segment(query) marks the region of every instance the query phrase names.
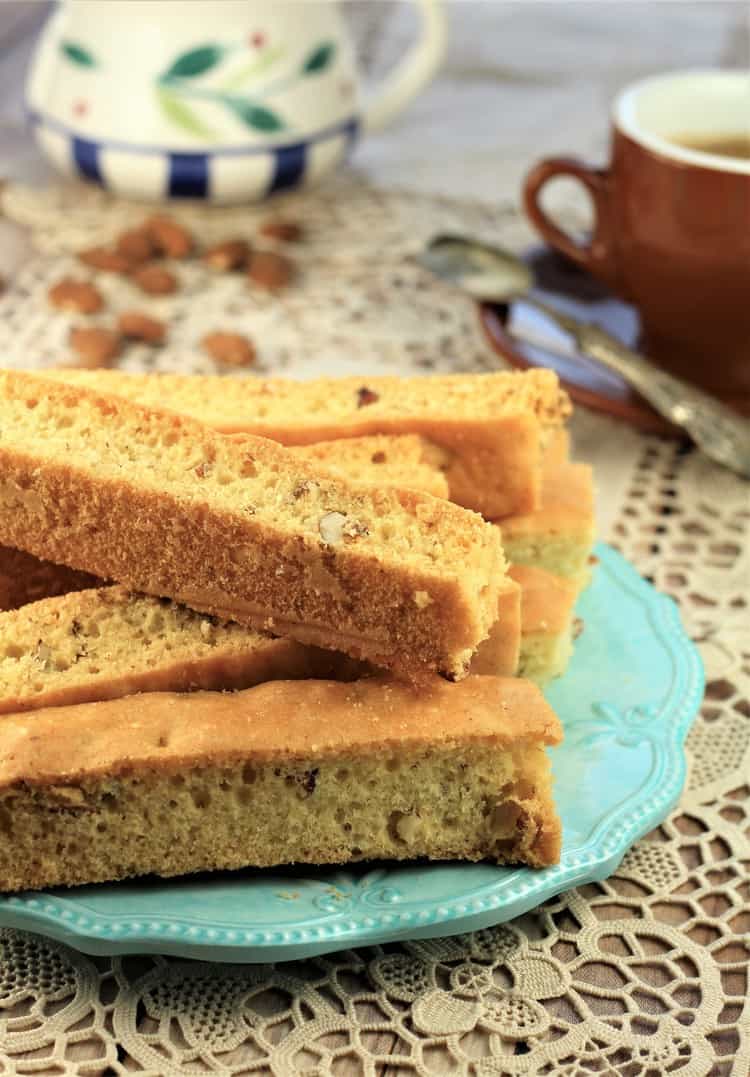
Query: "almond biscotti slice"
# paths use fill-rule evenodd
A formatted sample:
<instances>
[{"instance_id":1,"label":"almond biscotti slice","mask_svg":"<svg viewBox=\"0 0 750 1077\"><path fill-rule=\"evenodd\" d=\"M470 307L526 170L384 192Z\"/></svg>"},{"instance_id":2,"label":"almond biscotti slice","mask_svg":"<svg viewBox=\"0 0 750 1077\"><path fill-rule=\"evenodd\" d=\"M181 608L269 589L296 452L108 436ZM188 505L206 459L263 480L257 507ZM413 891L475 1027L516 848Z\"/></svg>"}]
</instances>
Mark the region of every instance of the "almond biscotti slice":
<instances>
[{"instance_id":1,"label":"almond biscotti slice","mask_svg":"<svg viewBox=\"0 0 750 1077\"><path fill-rule=\"evenodd\" d=\"M493 518L530 511L538 506L542 448L569 415L570 403L553 370L407 377L323 378L305 382L247 377L230 381L213 376L141 375L110 371L47 371L44 375L189 415L223 432L261 435L291 445L375 434L420 434L446 453L445 473L451 500Z\"/></svg>"},{"instance_id":2,"label":"almond biscotti slice","mask_svg":"<svg viewBox=\"0 0 750 1077\"><path fill-rule=\"evenodd\" d=\"M41 560L23 551L0 545L0 611L14 609L38 600L96 586L98 582L92 575Z\"/></svg>"},{"instance_id":3,"label":"almond biscotti slice","mask_svg":"<svg viewBox=\"0 0 750 1077\"><path fill-rule=\"evenodd\" d=\"M416 435L391 436L387 435L374 436L318 443L308 446L295 447L292 451L301 458L352 481L417 490L439 497L448 498L448 486L442 468L442 454L437 447ZM102 582L91 575L38 559L22 551L0 546L0 611L18 608L27 603L77 590L99 586Z\"/></svg>"},{"instance_id":4,"label":"almond biscotti slice","mask_svg":"<svg viewBox=\"0 0 750 1077\"><path fill-rule=\"evenodd\" d=\"M232 620L409 673L433 669L454 678L465 676L472 654L495 622L505 565L498 530L475 514L441 499L413 492L348 483L323 473L275 443L262 438L234 441L186 418L27 374L0 372L0 542L47 559Z\"/></svg>"},{"instance_id":5,"label":"almond biscotti slice","mask_svg":"<svg viewBox=\"0 0 750 1077\"><path fill-rule=\"evenodd\" d=\"M561 826L552 801L550 765L544 748L561 740L560 722L535 686L518 679L471 677L456 686L433 677L417 687L377 677L347 684L324 681L273 682L238 693L150 694L2 718L0 729L0 891L82 884L153 873L167 877L197 871L302 863L323 864L375 859L481 859L544 866L558 861Z\"/></svg>"},{"instance_id":6,"label":"almond biscotti slice","mask_svg":"<svg viewBox=\"0 0 750 1077\"><path fill-rule=\"evenodd\" d=\"M39 601L0 615L0 714L112 699L135 693L161 691L184 692L198 689L237 690L275 679L330 678L349 681L372 671L368 666L343 654L305 645L288 638L274 638L233 622L223 623L165 599L131 593L118 585L91 589ZM508 579L503 586L498 613L506 628L483 643L473 659L470 671L499 675L515 675L521 643L519 585Z\"/></svg>"},{"instance_id":7,"label":"almond biscotti slice","mask_svg":"<svg viewBox=\"0 0 750 1077\"><path fill-rule=\"evenodd\" d=\"M365 670L361 664L340 654L307 646L290 639L275 639L235 623L225 624L164 599L132 594L117 585L82 591L40 601L0 615L0 714L115 698L139 692L243 689L267 680L324 677L351 679Z\"/></svg>"}]
</instances>

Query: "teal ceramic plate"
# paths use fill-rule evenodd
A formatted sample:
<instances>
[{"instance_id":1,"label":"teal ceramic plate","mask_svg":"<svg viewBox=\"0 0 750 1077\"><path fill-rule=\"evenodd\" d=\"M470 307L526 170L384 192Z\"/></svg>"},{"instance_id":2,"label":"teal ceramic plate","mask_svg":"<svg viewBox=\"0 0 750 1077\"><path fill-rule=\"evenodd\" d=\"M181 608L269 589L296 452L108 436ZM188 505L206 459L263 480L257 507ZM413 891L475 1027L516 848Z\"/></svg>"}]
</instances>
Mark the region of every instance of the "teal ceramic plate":
<instances>
[{"instance_id":1,"label":"teal ceramic plate","mask_svg":"<svg viewBox=\"0 0 750 1077\"><path fill-rule=\"evenodd\" d=\"M345 870L288 869L187 877L179 881L150 881L21 894L0 899L0 925L35 931L94 954L157 952L222 961L254 962L293 959L364 944L471 931L510 919L573 886L605 877L615 869L629 846L663 819L679 797L685 775L683 741L703 695L703 671L697 652L684 633L674 602L656 592L611 548L599 546L600 565L578 608L585 626L566 676L552 686L547 695L565 724L565 742L553 752L557 802L563 821L563 850L560 865L544 870L466 864L368 865Z\"/></svg>"}]
</instances>

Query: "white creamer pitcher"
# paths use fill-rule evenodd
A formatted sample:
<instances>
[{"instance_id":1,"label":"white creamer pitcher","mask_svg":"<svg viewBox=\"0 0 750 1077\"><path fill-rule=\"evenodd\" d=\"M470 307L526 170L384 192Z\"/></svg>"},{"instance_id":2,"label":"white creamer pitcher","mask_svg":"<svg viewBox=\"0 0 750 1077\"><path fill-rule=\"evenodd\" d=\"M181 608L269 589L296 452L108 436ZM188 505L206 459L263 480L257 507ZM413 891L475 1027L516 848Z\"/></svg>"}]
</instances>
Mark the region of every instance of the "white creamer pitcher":
<instances>
[{"instance_id":1,"label":"white creamer pitcher","mask_svg":"<svg viewBox=\"0 0 750 1077\"><path fill-rule=\"evenodd\" d=\"M431 77L443 55L446 29L439 0L415 0L423 15L423 36L372 102L362 107L352 43L338 3L310 0L66 0L44 27L27 85L28 110L39 142L54 165L66 174L79 175L125 196L152 199L188 197L226 203L262 198L276 191L314 182L341 162L359 133L384 126Z\"/></svg>"}]
</instances>

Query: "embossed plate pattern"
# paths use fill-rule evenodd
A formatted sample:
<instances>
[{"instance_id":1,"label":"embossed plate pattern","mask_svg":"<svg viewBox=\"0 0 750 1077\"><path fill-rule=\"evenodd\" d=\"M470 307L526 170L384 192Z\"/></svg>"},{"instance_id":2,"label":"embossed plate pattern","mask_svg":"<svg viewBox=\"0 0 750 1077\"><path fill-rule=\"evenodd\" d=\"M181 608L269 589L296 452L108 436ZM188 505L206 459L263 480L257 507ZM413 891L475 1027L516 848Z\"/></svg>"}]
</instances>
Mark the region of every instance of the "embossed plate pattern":
<instances>
[{"instance_id":1,"label":"embossed plate pattern","mask_svg":"<svg viewBox=\"0 0 750 1077\"><path fill-rule=\"evenodd\" d=\"M684 633L675 604L646 583L617 552L600 544L598 571L578 605L584 628L567 674L549 688L548 697L565 724L565 742L553 752L556 801L563 820L563 850L560 865L544 870L453 863L370 866L344 870L287 869L196 876L176 881L147 881L12 895L0 899L0 925L36 931L93 954L157 952L222 961L264 961L293 959L369 943L472 931L515 917L565 889L609 875L631 844L662 820L678 799L685 778L684 739L703 695L703 670L696 650Z\"/></svg>"}]
</instances>

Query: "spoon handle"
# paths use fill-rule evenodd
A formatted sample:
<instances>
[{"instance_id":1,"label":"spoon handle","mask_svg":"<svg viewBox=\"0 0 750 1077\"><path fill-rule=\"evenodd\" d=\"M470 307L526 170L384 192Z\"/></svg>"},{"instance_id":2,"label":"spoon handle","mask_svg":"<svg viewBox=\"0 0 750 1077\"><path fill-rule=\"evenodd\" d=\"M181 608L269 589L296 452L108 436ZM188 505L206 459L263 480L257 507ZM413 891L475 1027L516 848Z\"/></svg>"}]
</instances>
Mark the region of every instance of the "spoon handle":
<instances>
[{"instance_id":1,"label":"spoon handle","mask_svg":"<svg viewBox=\"0 0 750 1077\"><path fill-rule=\"evenodd\" d=\"M750 477L750 422L705 392L656 367L642 356L626 347L598 326L582 322L534 299L528 301L572 336L579 351L595 359L618 373L650 403L663 416L677 426L686 430L707 455L745 477Z\"/></svg>"}]
</instances>

